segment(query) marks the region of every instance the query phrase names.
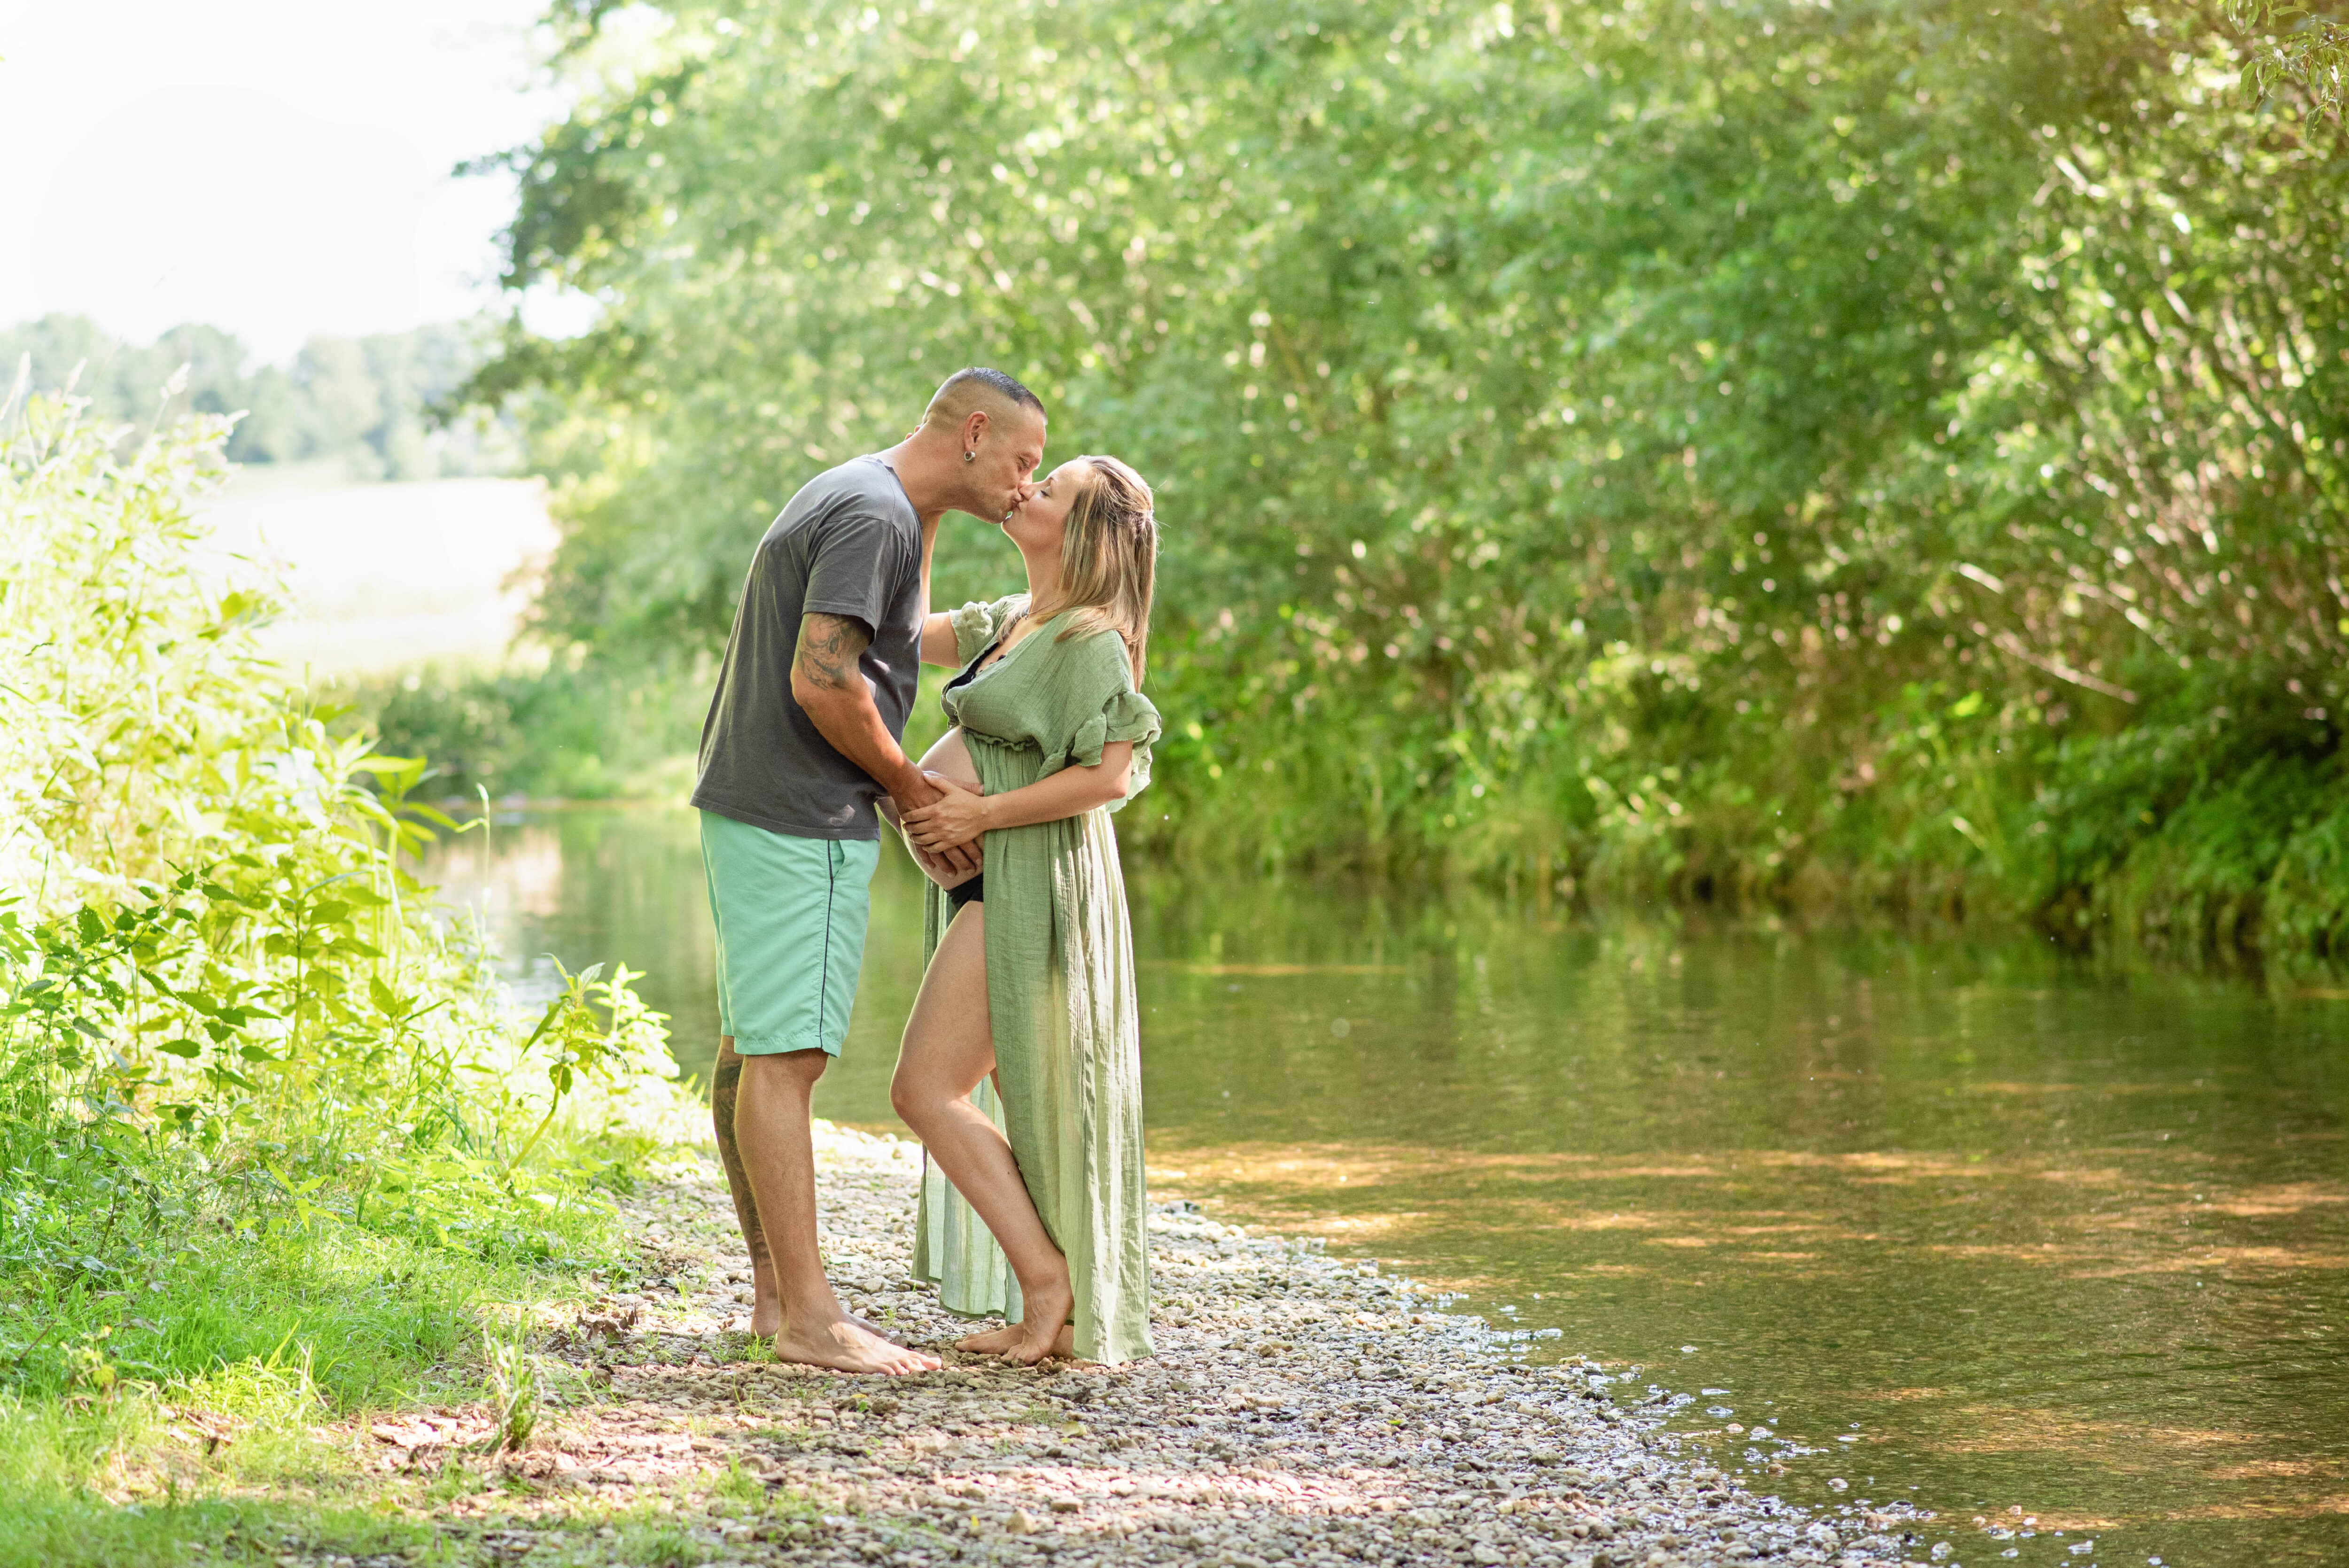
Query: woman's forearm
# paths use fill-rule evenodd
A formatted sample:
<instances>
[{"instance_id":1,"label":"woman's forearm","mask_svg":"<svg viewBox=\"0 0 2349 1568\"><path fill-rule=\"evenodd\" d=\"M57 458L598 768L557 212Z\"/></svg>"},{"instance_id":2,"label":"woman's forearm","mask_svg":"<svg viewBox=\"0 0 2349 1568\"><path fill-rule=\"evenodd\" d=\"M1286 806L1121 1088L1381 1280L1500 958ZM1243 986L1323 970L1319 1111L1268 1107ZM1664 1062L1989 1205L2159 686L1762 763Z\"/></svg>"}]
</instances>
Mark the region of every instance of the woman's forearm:
<instances>
[{"instance_id":1,"label":"woman's forearm","mask_svg":"<svg viewBox=\"0 0 2349 1568\"><path fill-rule=\"evenodd\" d=\"M965 784L947 788L938 799L905 812L905 820L909 837L917 846L936 851L973 842L988 831L1059 820L1079 816L1126 796L1131 780L1133 743L1122 740L1104 747L1100 765L1070 767L1032 785L994 795L983 795Z\"/></svg>"},{"instance_id":2,"label":"woman's forearm","mask_svg":"<svg viewBox=\"0 0 2349 1568\"><path fill-rule=\"evenodd\" d=\"M1016 828L1074 817L1126 797L1132 761L1132 743L1119 742L1104 747L1102 763L1094 767L1071 766L1034 784L982 799L987 830Z\"/></svg>"}]
</instances>

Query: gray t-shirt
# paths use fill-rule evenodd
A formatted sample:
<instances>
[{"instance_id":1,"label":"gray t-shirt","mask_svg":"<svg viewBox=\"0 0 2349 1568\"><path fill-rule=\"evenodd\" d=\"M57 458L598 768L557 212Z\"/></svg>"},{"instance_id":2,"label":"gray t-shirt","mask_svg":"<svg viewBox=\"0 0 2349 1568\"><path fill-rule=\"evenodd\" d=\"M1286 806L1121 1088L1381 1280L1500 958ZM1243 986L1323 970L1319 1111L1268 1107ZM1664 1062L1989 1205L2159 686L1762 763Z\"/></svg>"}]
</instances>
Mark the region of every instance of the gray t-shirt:
<instances>
[{"instance_id":1,"label":"gray t-shirt","mask_svg":"<svg viewBox=\"0 0 2349 1568\"><path fill-rule=\"evenodd\" d=\"M747 577L702 738L693 806L776 832L813 839L878 839L875 800L885 790L826 740L791 694L791 668L803 614L824 613L854 618L874 634L859 663L891 735L900 738L916 693L923 603L920 522L896 476L877 456L864 456L826 471L797 492L762 538Z\"/></svg>"}]
</instances>

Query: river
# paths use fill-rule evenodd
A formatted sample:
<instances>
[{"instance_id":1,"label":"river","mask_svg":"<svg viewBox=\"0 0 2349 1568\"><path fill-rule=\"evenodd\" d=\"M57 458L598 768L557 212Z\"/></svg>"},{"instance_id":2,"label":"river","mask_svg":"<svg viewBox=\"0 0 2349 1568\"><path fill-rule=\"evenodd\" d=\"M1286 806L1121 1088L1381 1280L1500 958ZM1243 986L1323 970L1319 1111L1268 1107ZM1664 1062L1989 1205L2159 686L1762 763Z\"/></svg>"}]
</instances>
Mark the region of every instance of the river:
<instances>
[{"instance_id":1,"label":"river","mask_svg":"<svg viewBox=\"0 0 2349 1568\"><path fill-rule=\"evenodd\" d=\"M1153 1184L1235 1220L1319 1237L1456 1292L1456 1306L1523 1332L1529 1357L1588 1352L1682 1403L1673 1423L1756 1486L1815 1502L1913 1501L1957 1527L1951 1563L2316 1564L2349 1561L2349 988L2078 959L2027 937L1938 940L1694 925L1662 912L1588 920L1446 889L1190 877L1141 863L1132 868ZM553 967L625 958L671 1024L679 1064L703 1073L716 1045L707 914L692 815L643 809L514 813L435 851L427 873L481 913L519 992L543 996ZM897 1130L885 1096L897 1036L920 975L918 877L885 851L851 1041L819 1088L818 1113L860 1126Z\"/></svg>"}]
</instances>

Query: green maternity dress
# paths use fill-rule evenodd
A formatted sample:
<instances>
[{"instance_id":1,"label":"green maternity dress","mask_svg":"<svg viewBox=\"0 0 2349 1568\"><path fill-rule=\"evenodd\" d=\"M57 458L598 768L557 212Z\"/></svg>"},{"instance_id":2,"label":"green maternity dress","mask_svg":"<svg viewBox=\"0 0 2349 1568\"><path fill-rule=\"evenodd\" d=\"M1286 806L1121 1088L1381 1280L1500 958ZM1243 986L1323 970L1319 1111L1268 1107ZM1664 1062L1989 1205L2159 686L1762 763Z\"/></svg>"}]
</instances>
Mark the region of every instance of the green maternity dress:
<instances>
[{"instance_id":1,"label":"green maternity dress","mask_svg":"<svg viewBox=\"0 0 2349 1568\"><path fill-rule=\"evenodd\" d=\"M1111 815L1115 804L1071 819L987 833L983 841L988 1009L1001 1098L984 1081L971 1097L1003 1130L1047 1232L1069 1260L1075 1294L1073 1346L1081 1358L1112 1364L1151 1354L1137 1005L1126 903ZM1072 765L1097 766L1107 743L1133 743L1129 796L1145 787L1159 715L1134 687L1123 640L1112 632L1058 641L1059 620L1036 628L944 700L947 717L961 727L981 784L989 795L1018 789ZM933 1167L923 1181L915 1239L915 1273L938 1284L943 1305L967 1315L1020 1316L1020 1294L1004 1256L976 1213ZM951 617L966 667L988 647L1027 601L1023 595L965 607ZM944 892L928 888L925 950L934 952L953 913Z\"/></svg>"}]
</instances>

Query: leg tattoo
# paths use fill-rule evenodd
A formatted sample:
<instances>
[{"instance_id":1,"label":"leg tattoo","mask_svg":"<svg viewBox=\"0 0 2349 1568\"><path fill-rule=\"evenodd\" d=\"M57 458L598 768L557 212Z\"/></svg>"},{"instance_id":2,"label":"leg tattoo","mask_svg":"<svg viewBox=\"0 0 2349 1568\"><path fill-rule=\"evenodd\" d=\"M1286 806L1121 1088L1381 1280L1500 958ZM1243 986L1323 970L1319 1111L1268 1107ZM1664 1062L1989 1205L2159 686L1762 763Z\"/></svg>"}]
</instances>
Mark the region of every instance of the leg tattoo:
<instances>
[{"instance_id":1,"label":"leg tattoo","mask_svg":"<svg viewBox=\"0 0 2349 1568\"><path fill-rule=\"evenodd\" d=\"M724 1043L712 1077L711 1103L715 1135L736 1212L754 1269L764 1269L770 1256L756 1201L738 1147L735 1120L742 1064L729 1041Z\"/></svg>"}]
</instances>

